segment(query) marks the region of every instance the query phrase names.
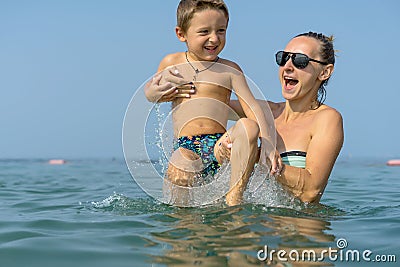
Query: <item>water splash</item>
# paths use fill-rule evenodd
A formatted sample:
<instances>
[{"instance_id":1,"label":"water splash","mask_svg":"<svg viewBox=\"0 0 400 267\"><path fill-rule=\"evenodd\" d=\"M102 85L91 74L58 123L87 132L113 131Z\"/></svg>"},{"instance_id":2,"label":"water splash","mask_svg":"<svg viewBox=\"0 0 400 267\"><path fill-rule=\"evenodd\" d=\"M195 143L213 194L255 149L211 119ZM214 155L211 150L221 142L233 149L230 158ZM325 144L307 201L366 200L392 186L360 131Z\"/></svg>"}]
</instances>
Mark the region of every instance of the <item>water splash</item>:
<instances>
[{"instance_id":1,"label":"water splash","mask_svg":"<svg viewBox=\"0 0 400 267\"><path fill-rule=\"evenodd\" d=\"M263 205L267 207L280 207L293 209L300 210L304 208L304 204L290 193L277 181L275 177L271 176L267 173L260 171L256 169L253 175L254 176L259 179L259 177L265 177L259 187L255 191L246 190L244 196L247 203L259 204Z\"/></svg>"},{"instance_id":2,"label":"water splash","mask_svg":"<svg viewBox=\"0 0 400 267\"><path fill-rule=\"evenodd\" d=\"M229 163L225 163L214 177L208 176L200 180L191 187L184 187L176 185L163 178L168 168L169 158L172 153L173 133L170 109L170 105L166 103L162 103L154 106L149 116L147 128L156 129L152 131L146 131L146 143L153 159L151 164L156 165L155 167L161 179L151 183L153 187L148 191L158 192L156 199L166 204L175 205L186 207L199 206L214 204L221 202L226 194L229 190L229 184L231 173L231 167ZM249 181L248 187L243 198L245 203L260 204L269 207L283 207L298 210L304 207L303 203L289 193L277 182L275 178L269 175L269 171L257 165ZM146 163L142 162L136 162L132 168L136 170L140 173L139 169L145 167ZM150 186L146 184L142 189L146 189Z\"/></svg>"},{"instance_id":3,"label":"water splash","mask_svg":"<svg viewBox=\"0 0 400 267\"><path fill-rule=\"evenodd\" d=\"M173 128L171 103L160 103L155 105L151 108L145 123L145 147L149 160L145 161L132 161L127 163L130 170L134 170L135 180L138 184L146 193L162 203L186 207L201 206L219 203L223 201L224 197L229 190L230 179L231 175L231 168L230 164L223 164L220 170L214 177L208 176L199 180L191 187L177 185L164 178L168 168L169 160L173 152ZM244 196L244 203L262 204L266 206L299 209L303 208L302 203L285 190L275 179L269 175L269 171L257 165L250 179L248 186Z\"/></svg>"}]
</instances>

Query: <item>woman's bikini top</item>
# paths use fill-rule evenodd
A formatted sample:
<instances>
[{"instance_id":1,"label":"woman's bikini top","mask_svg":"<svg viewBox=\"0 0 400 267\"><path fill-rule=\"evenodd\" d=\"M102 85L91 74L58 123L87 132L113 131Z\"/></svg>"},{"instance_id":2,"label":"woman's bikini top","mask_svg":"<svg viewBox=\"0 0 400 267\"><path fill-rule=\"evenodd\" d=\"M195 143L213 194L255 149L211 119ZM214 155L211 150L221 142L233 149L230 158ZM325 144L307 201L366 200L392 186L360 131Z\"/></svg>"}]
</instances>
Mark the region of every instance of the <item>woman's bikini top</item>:
<instances>
[{"instance_id":1,"label":"woman's bikini top","mask_svg":"<svg viewBox=\"0 0 400 267\"><path fill-rule=\"evenodd\" d=\"M300 151L288 151L280 154L283 163L287 165L301 168L305 168L306 158L306 152Z\"/></svg>"}]
</instances>

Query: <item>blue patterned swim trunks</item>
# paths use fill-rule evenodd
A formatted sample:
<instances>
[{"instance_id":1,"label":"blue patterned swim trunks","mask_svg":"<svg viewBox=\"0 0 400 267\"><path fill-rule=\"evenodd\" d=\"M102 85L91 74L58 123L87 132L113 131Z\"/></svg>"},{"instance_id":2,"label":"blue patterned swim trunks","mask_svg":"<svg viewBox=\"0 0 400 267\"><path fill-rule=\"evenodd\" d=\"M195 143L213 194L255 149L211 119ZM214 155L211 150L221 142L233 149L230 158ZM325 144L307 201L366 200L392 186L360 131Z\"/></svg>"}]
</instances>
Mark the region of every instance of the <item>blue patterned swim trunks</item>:
<instances>
[{"instance_id":1,"label":"blue patterned swim trunks","mask_svg":"<svg viewBox=\"0 0 400 267\"><path fill-rule=\"evenodd\" d=\"M202 160L204 167L200 174L203 178L210 174L213 176L216 174L221 166L218 162L214 155L214 147L219 138L224 134L222 133L217 133L215 134L205 134L193 136L182 136L174 140L174 150L176 150L180 147L190 150L194 152L199 155Z\"/></svg>"}]
</instances>

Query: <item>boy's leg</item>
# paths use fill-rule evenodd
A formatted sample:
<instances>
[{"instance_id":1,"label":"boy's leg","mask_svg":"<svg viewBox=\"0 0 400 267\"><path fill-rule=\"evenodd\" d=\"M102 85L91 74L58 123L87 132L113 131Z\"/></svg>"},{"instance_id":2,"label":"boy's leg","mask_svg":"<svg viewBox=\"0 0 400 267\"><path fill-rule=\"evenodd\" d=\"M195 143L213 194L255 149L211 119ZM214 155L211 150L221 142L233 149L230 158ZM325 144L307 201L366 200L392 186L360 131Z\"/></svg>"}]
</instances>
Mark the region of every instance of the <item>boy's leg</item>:
<instances>
[{"instance_id":1,"label":"boy's leg","mask_svg":"<svg viewBox=\"0 0 400 267\"><path fill-rule=\"evenodd\" d=\"M259 128L257 123L250 119L242 118L225 134L219 139L215 147L214 153L219 162L221 163L225 160L219 143L223 141L229 135L232 145L230 157L231 167L230 189L226 196L226 203L231 206L241 204L242 198L255 164L258 158L258 146Z\"/></svg>"},{"instance_id":2,"label":"boy's leg","mask_svg":"<svg viewBox=\"0 0 400 267\"><path fill-rule=\"evenodd\" d=\"M173 183L180 186L186 186L184 187L192 186L194 181L194 176L203 169L203 164L201 159L199 155L192 151L188 149L180 147L172 153L169 163L167 171L167 179Z\"/></svg>"},{"instance_id":3,"label":"boy's leg","mask_svg":"<svg viewBox=\"0 0 400 267\"><path fill-rule=\"evenodd\" d=\"M168 202L179 206L187 206L190 202L190 194L189 196L190 187L192 187L195 179L196 174L203 169L203 164L200 158L197 154L190 150L183 148L179 148L174 151L170 159L168 167L166 174L166 181L164 189L164 196L167 196Z\"/></svg>"}]
</instances>

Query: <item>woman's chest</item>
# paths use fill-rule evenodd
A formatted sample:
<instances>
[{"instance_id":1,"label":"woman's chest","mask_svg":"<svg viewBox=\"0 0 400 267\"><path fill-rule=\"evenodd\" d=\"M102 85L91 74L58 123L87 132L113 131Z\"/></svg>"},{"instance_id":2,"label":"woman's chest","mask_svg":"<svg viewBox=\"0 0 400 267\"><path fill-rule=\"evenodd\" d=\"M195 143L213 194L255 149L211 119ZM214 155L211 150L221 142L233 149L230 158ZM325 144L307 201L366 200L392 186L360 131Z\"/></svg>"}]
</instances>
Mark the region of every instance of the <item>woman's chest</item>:
<instances>
[{"instance_id":1,"label":"woman's chest","mask_svg":"<svg viewBox=\"0 0 400 267\"><path fill-rule=\"evenodd\" d=\"M312 120L299 120L299 121L287 123L276 121L277 139L277 146L279 151L281 152L293 150L307 151L307 149L312 137L312 130L313 126L312 124Z\"/></svg>"}]
</instances>

